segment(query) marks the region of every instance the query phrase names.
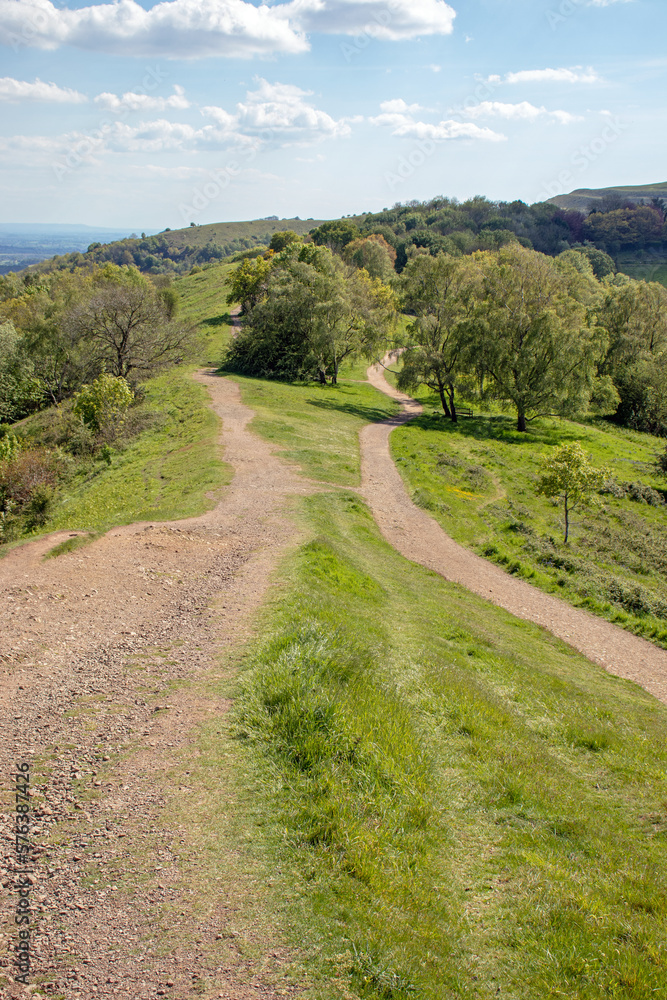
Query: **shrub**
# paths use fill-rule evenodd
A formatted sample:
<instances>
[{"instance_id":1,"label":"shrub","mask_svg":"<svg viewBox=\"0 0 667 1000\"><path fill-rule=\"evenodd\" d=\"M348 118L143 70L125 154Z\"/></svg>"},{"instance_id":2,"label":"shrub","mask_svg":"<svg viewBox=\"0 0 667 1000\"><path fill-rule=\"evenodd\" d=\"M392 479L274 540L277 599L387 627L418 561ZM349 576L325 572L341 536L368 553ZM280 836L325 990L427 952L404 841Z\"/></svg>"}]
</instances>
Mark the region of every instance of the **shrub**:
<instances>
[{"instance_id":1,"label":"shrub","mask_svg":"<svg viewBox=\"0 0 667 1000\"><path fill-rule=\"evenodd\" d=\"M75 399L73 411L91 430L107 441L112 440L116 437L122 425L125 412L132 403L134 395L128 383L124 378L103 373L92 384L84 386Z\"/></svg>"}]
</instances>

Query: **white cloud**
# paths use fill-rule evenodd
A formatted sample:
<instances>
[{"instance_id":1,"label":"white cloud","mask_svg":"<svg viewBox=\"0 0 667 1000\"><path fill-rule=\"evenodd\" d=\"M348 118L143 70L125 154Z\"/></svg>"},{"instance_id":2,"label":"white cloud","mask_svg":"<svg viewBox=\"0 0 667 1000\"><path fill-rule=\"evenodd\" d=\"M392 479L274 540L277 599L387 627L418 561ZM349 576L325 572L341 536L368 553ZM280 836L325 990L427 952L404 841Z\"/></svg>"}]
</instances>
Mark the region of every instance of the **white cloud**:
<instances>
[{"instance_id":1,"label":"white cloud","mask_svg":"<svg viewBox=\"0 0 667 1000\"><path fill-rule=\"evenodd\" d=\"M121 96L105 92L95 97L94 101L104 109L116 113L124 113L129 111L156 112L168 110L184 110L190 107L190 103L185 96L183 87L175 85L173 94L168 97L153 97L146 94L127 92Z\"/></svg>"},{"instance_id":2,"label":"white cloud","mask_svg":"<svg viewBox=\"0 0 667 1000\"><path fill-rule=\"evenodd\" d=\"M570 68L549 68L538 70L528 70L507 73L503 81L510 84L551 82L558 83L584 83L589 84L601 82L601 78L592 67L585 69L579 66ZM501 78L497 76L489 78L491 82L500 82Z\"/></svg>"},{"instance_id":3,"label":"white cloud","mask_svg":"<svg viewBox=\"0 0 667 1000\"><path fill-rule=\"evenodd\" d=\"M0 43L14 46L27 45L43 49L55 49L65 44L82 49L128 56L179 58L194 58L210 56L246 57L277 53L299 53L307 50L308 44L300 28L290 24L283 4L273 8L266 5L257 6L244 0L163 0L147 10L134 0L122 0L74 9L56 7L48 0L0 0Z\"/></svg>"},{"instance_id":4,"label":"white cloud","mask_svg":"<svg viewBox=\"0 0 667 1000\"><path fill-rule=\"evenodd\" d=\"M515 104L491 101L485 101L477 105L467 109L467 114L472 118L497 117L507 120L513 120L534 121L541 117L551 118L565 125L577 121L584 120L563 110L549 111L544 107L537 107L526 101Z\"/></svg>"},{"instance_id":5,"label":"white cloud","mask_svg":"<svg viewBox=\"0 0 667 1000\"><path fill-rule=\"evenodd\" d=\"M312 93L293 85L277 83L273 84L260 78L256 80L257 90L247 92L245 101L237 104L235 113L231 114L224 109L216 107L207 107L202 109L203 114L214 119L220 127L235 130L247 136L258 136L265 139L282 138L311 141L323 138L331 138L349 135L351 131L349 121L344 119L336 120L327 113L315 107L307 99Z\"/></svg>"},{"instance_id":6,"label":"white cloud","mask_svg":"<svg viewBox=\"0 0 667 1000\"><path fill-rule=\"evenodd\" d=\"M0 44L16 47L27 46L50 50L67 45L91 51L130 56L180 58L268 56L277 53L300 53L310 49L306 32L353 35L363 34L383 40L400 40L435 34L446 35L452 33L455 11L443 0L337 0L291 0L270 5L263 3L257 5L247 0L162 0L147 10L134 0L121 0L76 8L58 8L49 0L0 0Z\"/></svg>"},{"instance_id":7,"label":"white cloud","mask_svg":"<svg viewBox=\"0 0 667 1000\"><path fill-rule=\"evenodd\" d=\"M293 0L283 8L305 31L356 36L362 34L382 40L395 41L436 34L447 35L452 33L456 13L450 5L442 0L373 0Z\"/></svg>"},{"instance_id":8,"label":"white cloud","mask_svg":"<svg viewBox=\"0 0 667 1000\"><path fill-rule=\"evenodd\" d=\"M208 121L202 125L170 121L162 117L131 124L121 120L104 124L90 133L72 132L53 137L15 136L0 140L0 155L23 157L33 155L42 161L43 156L59 157L72 155L86 162L104 153L134 154L185 153L226 150L253 153L269 143L308 145L324 139L350 135L352 119L335 119L308 101L310 93L295 86L278 83L272 84L261 78L256 80L257 89L247 92L245 101L237 104L233 112L214 106L202 108L201 113ZM99 95L113 111L125 107L155 109L157 99L149 98L152 103L135 105L133 99L143 95L127 94L120 98L113 95ZM185 100L182 88L176 88L175 99Z\"/></svg>"},{"instance_id":9,"label":"white cloud","mask_svg":"<svg viewBox=\"0 0 667 1000\"><path fill-rule=\"evenodd\" d=\"M8 77L0 78L0 102L36 101L54 103L83 103L87 101L86 96L72 89L59 87L54 83L45 83L37 78L34 82L21 81Z\"/></svg>"},{"instance_id":10,"label":"white cloud","mask_svg":"<svg viewBox=\"0 0 667 1000\"><path fill-rule=\"evenodd\" d=\"M383 113L368 120L372 125L390 128L393 135L403 138L428 139L439 141L459 139L471 139L496 142L505 141L506 136L470 122L458 122L451 120L445 120L435 124L415 120L410 112L412 107L401 101L389 101L382 104ZM407 111L393 110L385 110L386 106L403 104Z\"/></svg>"},{"instance_id":11,"label":"white cloud","mask_svg":"<svg viewBox=\"0 0 667 1000\"><path fill-rule=\"evenodd\" d=\"M399 113L410 114L424 109L417 103L409 105L402 99L396 99L382 102L380 106L382 112L389 113Z\"/></svg>"}]
</instances>

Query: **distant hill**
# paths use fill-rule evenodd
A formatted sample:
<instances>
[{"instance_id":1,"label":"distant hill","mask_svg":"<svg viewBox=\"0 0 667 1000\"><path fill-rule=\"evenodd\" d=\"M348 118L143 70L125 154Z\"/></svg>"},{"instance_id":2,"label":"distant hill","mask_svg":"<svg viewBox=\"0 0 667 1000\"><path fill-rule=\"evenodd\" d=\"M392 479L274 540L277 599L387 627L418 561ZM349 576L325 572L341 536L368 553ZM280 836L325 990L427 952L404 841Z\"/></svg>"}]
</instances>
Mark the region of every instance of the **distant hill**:
<instances>
[{"instance_id":1,"label":"distant hill","mask_svg":"<svg viewBox=\"0 0 667 1000\"><path fill-rule=\"evenodd\" d=\"M549 202L562 209L569 210L575 209L586 212L616 197L621 201L627 200L639 205L649 203L655 198L667 199L667 182L638 186L623 186L598 189L578 189L568 194L559 196L549 199Z\"/></svg>"},{"instance_id":2,"label":"distant hill","mask_svg":"<svg viewBox=\"0 0 667 1000\"><path fill-rule=\"evenodd\" d=\"M102 264L108 261L121 265L134 265L145 273L178 275L188 273L192 267L225 260L237 253L268 244L274 232L282 230L292 230L302 236L321 224L323 220L293 218L284 220L273 217L250 221L214 223L203 225L191 225L183 229L174 230L168 229L152 235L144 233L120 240L89 239L77 252L57 256L38 265L38 270L76 267L88 263Z\"/></svg>"}]
</instances>

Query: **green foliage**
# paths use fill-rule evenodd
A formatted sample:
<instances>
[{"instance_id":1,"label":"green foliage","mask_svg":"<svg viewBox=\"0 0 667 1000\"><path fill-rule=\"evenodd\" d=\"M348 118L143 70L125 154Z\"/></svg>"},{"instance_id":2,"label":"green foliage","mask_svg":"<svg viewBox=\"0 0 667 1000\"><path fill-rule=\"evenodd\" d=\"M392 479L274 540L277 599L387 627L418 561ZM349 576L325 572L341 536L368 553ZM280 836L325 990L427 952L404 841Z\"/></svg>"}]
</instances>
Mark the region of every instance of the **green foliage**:
<instances>
[{"instance_id":1,"label":"green foliage","mask_svg":"<svg viewBox=\"0 0 667 1000\"><path fill-rule=\"evenodd\" d=\"M320 246L325 246L335 251L339 252L350 243L361 235L358 226L350 220L341 219L324 223L320 226L311 230L310 235L314 243Z\"/></svg>"},{"instance_id":2,"label":"green foliage","mask_svg":"<svg viewBox=\"0 0 667 1000\"><path fill-rule=\"evenodd\" d=\"M477 257L483 277L483 291L476 313L476 351L480 376L489 379L492 395L513 405L516 410L518 431L525 431L527 420L540 414L586 411L597 363L604 353L603 333L592 326L584 303L587 296L586 277L575 270L565 271L544 255L513 245L503 249L494 255L486 254Z\"/></svg>"},{"instance_id":3,"label":"green foliage","mask_svg":"<svg viewBox=\"0 0 667 1000\"><path fill-rule=\"evenodd\" d=\"M564 542L568 543L569 533L569 520L571 512L582 506L588 506L600 501L595 497L611 474L609 470L596 468L591 465L579 443L574 442L561 445L550 455L545 456L542 462L536 488L538 494L563 503L565 526Z\"/></svg>"},{"instance_id":4,"label":"green foliage","mask_svg":"<svg viewBox=\"0 0 667 1000\"><path fill-rule=\"evenodd\" d=\"M364 268L372 278L388 281L394 276L394 265L396 258L396 254L391 245L378 233L371 236L352 240L343 249L342 256L346 262L360 268Z\"/></svg>"},{"instance_id":5,"label":"green foliage","mask_svg":"<svg viewBox=\"0 0 667 1000\"><path fill-rule=\"evenodd\" d=\"M90 385L83 387L74 399L73 412L97 434L111 441L120 432L124 415L134 399L134 393L124 378L103 373Z\"/></svg>"},{"instance_id":6,"label":"green foliage","mask_svg":"<svg viewBox=\"0 0 667 1000\"><path fill-rule=\"evenodd\" d=\"M229 291L227 297L227 304L240 303L242 314L249 312L256 304L261 296L272 267L271 261L261 256L250 259L244 259L232 273L229 285Z\"/></svg>"},{"instance_id":7,"label":"green foliage","mask_svg":"<svg viewBox=\"0 0 667 1000\"><path fill-rule=\"evenodd\" d=\"M269 250L279 253L291 244L302 242L301 238L297 233L292 230L285 230L283 231L278 231L273 234L269 243Z\"/></svg>"},{"instance_id":8,"label":"green foliage","mask_svg":"<svg viewBox=\"0 0 667 1000\"><path fill-rule=\"evenodd\" d=\"M248 296L248 311L243 330L230 345L224 364L224 369L248 375L291 380L315 376L325 383L328 373L336 383L340 363L346 358L361 354L370 355L381 343L393 321L394 310L391 292L380 282L371 280L366 272L349 268L325 246L292 244L281 253L262 263L261 269L245 260L233 275L230 297L239 295L237 288L251 274L252 297Z\"/></svg>"},{"instance_id":9,"label":"green foliage","mask_svg":"<svg viewBox=\"0 0 667 1000\"><path fill-rule=\"evenodd\" d=\"M400 390L412 391L420 385L425 385L437 393L446 416L457 421L455 398L456 390L464 383L473 363L471 357L474 353L474 331L471 320L481 292L481 274L471 259L454 257L442 254L437 257L418 256L409 262L402 275L399 287L402 307L410 315L415 317L408 327L409 340L402 358L402 366L397 384Z\"/></svg>"},{"instance_id":10,"label":"green foliage","mask_svg":"<svg viewBox=\"0 0 667 1000\"><path fill-rule=\"evenodd\" d=\"M0 421L14 421L39 408L45 396L45 388L35 371L35 367L26 344L11 322L0 322Z\"/></svg>"},{"instance_id":11,"label":"green foliage","mask_svg":"<svg viewBox=\"0 0 667 1000\"><path fill-rule=\"evenodd\" d=\"M3 425L7 429L0 436L0 463L10 460L20 451L22 446L20 440L12 431L8 429L8 425Z\"/></svg>"},{"instance_id":12,"label":"green foliage","mask_svg":"<svg viewBox=\"0 0 667 1000\"><path fill-rule=\"evenodd\" d=\"M652 245L661 244L664 238L664 223L662 213L652 206L640 206L629 208L622 208L605 212L593 212L587 219L584 225L584 236L601 249L609 253L616 253L622 250L633 249L642 249Z\"/></svg>"}]
</instances>

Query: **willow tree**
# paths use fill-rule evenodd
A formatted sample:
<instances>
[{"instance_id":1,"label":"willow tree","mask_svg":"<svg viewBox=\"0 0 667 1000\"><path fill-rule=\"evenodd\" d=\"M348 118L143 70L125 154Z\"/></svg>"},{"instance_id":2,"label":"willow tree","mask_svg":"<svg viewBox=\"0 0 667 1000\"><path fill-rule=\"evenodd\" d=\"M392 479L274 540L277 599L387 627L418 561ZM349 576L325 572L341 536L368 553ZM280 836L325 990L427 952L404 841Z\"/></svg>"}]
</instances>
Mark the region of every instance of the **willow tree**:
<instances>
[{"instance_id":1,"label":"willow tree","mask_svg":"<svg viewBox=\"0 0 667 1000\"><path fill-rule=\"evenodd\" d=\"M423 384L438 394L445 415L456 422L457 416L455 396L462 379L470 367L471 321L481 296L481 272L476 262L471 257L458 257L442 254L436 257L421 255L414 257L403 271L400 287L403 310L415 317L408 327L409 341L403 355L403 366L398 378L399 389L410 391Z\"/></svg>"},{"instance_id":2,"label":"willow tree","mask_svg":"<svg viewBox=\"0 0 667 1000\"><path fill-rule=\"evenodd\" d=\"M542 415L559 415L586 409L596 374L596 364L605 349L604 333L596 324L594 313L578 293L582 277L576 270L559 263L547 256L514 244L493 253L480 253L473 255L482 275L482 293L478 301L474 323L475 360L480 376L486 381L489 393L516 408L518 431L525 432L530 419Z\"/></svg>"}]
</instances>

